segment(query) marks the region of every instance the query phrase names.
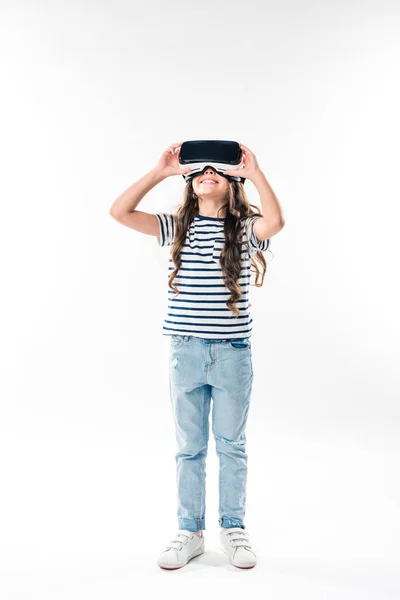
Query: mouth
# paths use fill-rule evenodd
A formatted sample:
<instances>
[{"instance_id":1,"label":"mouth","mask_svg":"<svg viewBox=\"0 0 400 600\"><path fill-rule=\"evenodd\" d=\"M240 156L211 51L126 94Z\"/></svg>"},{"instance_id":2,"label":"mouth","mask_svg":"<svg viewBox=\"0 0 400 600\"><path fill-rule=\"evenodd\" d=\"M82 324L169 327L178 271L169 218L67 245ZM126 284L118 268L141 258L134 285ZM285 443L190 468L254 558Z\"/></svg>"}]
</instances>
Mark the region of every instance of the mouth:
<instances>
[{"instance_id":1,"label":"mouth","mask_svg":"<svg viewBox=\"0 0 400 600\"><path fill-rule=\"evenodd\" d=\"M217 185L219 183L215 180L210 178L206 178L200 181L201 184L213 185Z\"/></svg>"}]
</instances>

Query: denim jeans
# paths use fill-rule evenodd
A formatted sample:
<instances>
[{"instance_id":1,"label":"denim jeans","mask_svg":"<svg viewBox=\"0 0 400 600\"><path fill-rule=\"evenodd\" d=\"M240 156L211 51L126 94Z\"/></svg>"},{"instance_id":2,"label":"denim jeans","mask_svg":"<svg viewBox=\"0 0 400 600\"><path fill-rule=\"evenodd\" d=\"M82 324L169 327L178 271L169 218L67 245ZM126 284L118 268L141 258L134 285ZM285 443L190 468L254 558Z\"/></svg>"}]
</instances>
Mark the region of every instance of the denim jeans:
<instances>
[{"instance_id":1,"label":"denim jeans","mask_svg":"<svg viewBox=\"0 0 400 600\"><path fill-rule=\"evenodd\" d=\"M206 457L208 448L210 403L213 399L212 420L212 430L216 444L216 451L219 458L219 524L223 527L245 527L244 523L246 496L247 470L246 437L245 432L253 380L251 342L249 338L215 340L185 335L171 335L169 365L170 396L173 413L177 446L176 460L177 512L179 529L194 531L206 528L205 519L206 504L205 499Z\"/></svg>"}]
</instances>

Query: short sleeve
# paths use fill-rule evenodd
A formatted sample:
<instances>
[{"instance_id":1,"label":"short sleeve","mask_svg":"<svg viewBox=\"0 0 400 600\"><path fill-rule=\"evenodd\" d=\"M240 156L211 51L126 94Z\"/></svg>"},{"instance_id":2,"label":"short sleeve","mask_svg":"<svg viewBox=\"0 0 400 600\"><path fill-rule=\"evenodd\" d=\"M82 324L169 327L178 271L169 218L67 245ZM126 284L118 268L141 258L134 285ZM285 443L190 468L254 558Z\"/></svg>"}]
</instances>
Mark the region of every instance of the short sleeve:
<instances>
[{"instance_id":1,"label":"short sleeve","mask_svg":"<svg viewBox=\"0 0 400 600\"><path fill-rule=\"evenodd\" d=\"M159 246L167 246L172 245L174 240L175 230L175 225L173 215L169 213L156 213L159 223L159 236L157 236L157 241Z\"/></svg>"},{"instance_id":2,"label":"short sleeve","mask_svg":"<svg viewBox=\"0 0 400 600\"><path fill-rule=\"evenodd\" d=\"M265 251L269 248L270 244L270 239L260 240L257 237L254 231L254 225L256 221L261 216L255 215L257 216L251 216L244 219L243 223L246 236L246 242L250 258L258 251Z\"/></svg>"}]
</instances>

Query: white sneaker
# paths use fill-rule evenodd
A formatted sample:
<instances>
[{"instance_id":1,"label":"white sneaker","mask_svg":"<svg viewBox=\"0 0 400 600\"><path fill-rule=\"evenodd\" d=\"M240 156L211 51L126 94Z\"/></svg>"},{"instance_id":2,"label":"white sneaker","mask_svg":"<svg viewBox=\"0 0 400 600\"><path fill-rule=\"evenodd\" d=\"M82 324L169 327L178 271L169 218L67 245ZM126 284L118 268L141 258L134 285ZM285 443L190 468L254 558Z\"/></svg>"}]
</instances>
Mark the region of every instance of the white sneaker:
<instances>
[{"instance_id":1,"label":"white sneaker","mask_svg":"<svg viewBox=\"0 0 400 600\"><path fill-rule=\"evenodd\" d=\"M241 568L251 568L255 566L257 561L255 553L252 550L248 532L246 530L239 527L233 527L231 528L221 528L220 535L220 548L229 558L232 565Z\"/></svg>"},{"instance_id":2,"label":"white sneaker","mask_svg":"<svg viewBox=\"0 0 400 600\"><path fill-rule=\"evenodd\" d=\"M165 569L175 569L180 568L187 564L191 559L203 553L205 548L204 537L202 531L199 534L192 531L181 529L170 543L159 556L158 561L158 566Z\"/></svg>"}]
</instances>

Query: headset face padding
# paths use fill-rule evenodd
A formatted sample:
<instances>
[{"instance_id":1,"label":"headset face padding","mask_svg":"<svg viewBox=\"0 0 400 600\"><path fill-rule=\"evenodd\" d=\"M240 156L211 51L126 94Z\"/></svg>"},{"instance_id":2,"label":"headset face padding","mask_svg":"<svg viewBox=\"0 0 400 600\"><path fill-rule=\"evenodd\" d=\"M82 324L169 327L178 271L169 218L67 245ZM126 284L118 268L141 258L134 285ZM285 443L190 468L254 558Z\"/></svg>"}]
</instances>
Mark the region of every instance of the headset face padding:
<instances>
[{"instance_id":1,"label":"headset face padding","mask_svg":"<svg viewBox=\"0 0 400 600\"><path fill-rule=\"evenodd\" d=\"M221 170L214 167L211 167L218 175L223 177L227 179L229 182L233 181L244 182L246 178L239 178L241 177L227 175ZM193 179L202 175L210 165L206 165L203 169L203 170L183 175L184 178L186 182L193 180Z\"/></svg>"}]
</instances>

